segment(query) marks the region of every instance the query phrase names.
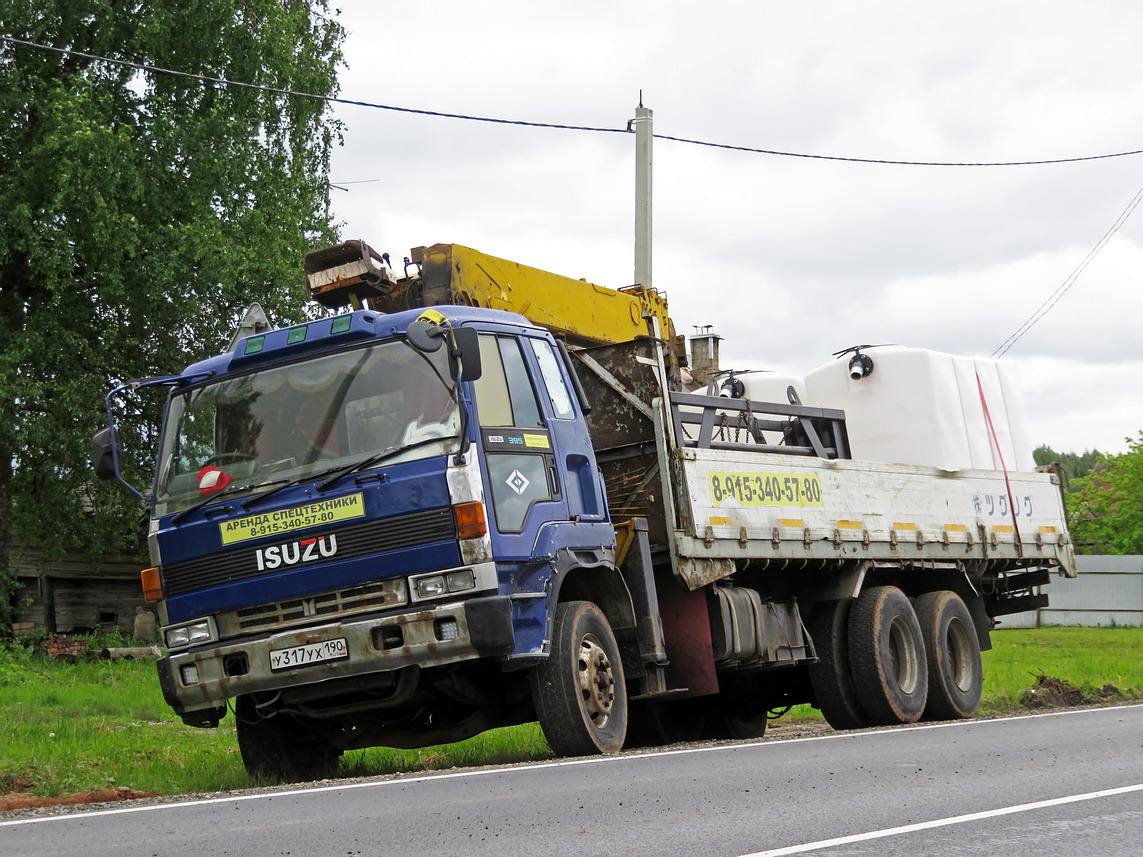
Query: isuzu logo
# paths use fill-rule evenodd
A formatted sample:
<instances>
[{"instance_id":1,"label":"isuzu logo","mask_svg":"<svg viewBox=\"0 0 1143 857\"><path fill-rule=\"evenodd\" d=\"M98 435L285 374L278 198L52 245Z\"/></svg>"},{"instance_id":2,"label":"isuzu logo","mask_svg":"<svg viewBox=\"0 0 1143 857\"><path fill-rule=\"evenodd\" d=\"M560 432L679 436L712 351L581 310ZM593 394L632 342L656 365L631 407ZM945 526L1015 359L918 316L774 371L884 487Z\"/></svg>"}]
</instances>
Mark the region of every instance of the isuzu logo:
<instances>
[{"instance_id":1,"label":"isuzu logo","mask_svg":"<svg viewBox=\"0 0 1143 857\"><path fill-rule=\"evenodd\" d=\"M289 566L334 556L337 551L336 534L294 541L285 544L256 549L255 553L258 571L271 570L284 566Z\"/></svg>"}]
</instances>

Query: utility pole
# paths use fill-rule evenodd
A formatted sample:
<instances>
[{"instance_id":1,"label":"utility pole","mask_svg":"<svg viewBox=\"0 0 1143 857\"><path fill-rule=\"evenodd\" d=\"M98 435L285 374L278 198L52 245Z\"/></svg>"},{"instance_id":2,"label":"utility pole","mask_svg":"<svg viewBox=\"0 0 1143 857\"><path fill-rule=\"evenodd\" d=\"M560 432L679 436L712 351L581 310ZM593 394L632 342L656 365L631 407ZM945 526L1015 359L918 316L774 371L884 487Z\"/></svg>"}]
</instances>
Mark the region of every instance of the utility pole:
<instances>
[{"instance_id":1,"label":"utility pole","mask_svg":"<svg viewBox=\"0 0 1143 857\"><path fill-rule=\"evenodd\" d=\"M635 119L629 124L634 128L636 140L635 239L634 282L648 288L652 288L652 173L653 111L642 104L642 93L640 93L640 101L635 113Z\"/></svg>"}]
</instances>

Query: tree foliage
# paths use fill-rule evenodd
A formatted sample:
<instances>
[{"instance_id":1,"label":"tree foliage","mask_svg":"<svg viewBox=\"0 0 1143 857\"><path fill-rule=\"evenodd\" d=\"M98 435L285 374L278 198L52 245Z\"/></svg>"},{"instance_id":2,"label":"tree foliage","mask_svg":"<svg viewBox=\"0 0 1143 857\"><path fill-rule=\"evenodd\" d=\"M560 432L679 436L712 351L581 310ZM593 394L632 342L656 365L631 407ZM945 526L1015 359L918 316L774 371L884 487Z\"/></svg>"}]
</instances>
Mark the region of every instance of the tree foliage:
<instances>
[{"instance_id":1,"label":"tree foliage","mask_svg":"<svg viewBox=\"0 0 1143 857\"><path fill-rule=\"evenodd\" d=\"M1073 538L1081 551L1088 553L1123 554L1143 554L1143 430L1125 453L1104 457L1088 476L1073 483L1073 493L1068 496L1069 524Z\"/></svg>"},{"instance_id":2,"label":"tree foliage","mask_svg":"<svg viewBox=\"0 0 1143 857\"><path fill-rule=\"evenodd\" d=\"M1080 454L1068 452L1058 452L1046 445L1041 445L1033 451L1034 462L1039 466L1055 463L1062 464L1067 482L1067 490L1074 490L1073 480L1077 480L1089 474L1104 455L1095 449L1087 450Z\"/></svg>"},{"instance_id":3,"label":"tree foliage","mask_svg":"<svg viewBox=\"0 0 1143 857\"><path fill-rule=\"evenodd\" d=\"M259 92L0 41L0 581L12 543L34 545L53 552L76 547L91 555L138 550L139 506L118 489L94 481L88 461L90 437L105 422L103 398L111 385L128 378L177 372L183 365L223 349L244 306L257 300L281 321L300 316L300 264L304 250L333 239L328 206L328 158L339 133L321 100ZM0 31L6 36L119 60L272 87L328 95L336 93L342 31L321 0L0 0ZM160 403L141 400L121 429L137 479L153 443Z\"/></svg>"}]
</instances>

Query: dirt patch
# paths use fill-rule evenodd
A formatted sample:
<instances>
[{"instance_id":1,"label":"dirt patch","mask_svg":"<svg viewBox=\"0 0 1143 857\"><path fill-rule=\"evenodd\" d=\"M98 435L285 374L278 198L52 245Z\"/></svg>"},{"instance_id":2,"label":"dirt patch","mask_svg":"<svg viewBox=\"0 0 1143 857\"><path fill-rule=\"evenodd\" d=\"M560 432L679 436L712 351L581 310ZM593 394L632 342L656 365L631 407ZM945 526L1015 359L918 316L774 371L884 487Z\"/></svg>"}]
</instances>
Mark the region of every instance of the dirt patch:
<instances>
[{"instance_id":1,"label":"dirt patch","mask_svg":"<svg viewBox=\"0 0 1143 857\"><path fill-rule=\"evenodd\" d=\"M126 788L108 789L91 790L67 796L50 797L32 796L15 792L0 794L0 812L49 806L80 805L97 803L118 802L158 796L151 793Z\"/></svg>"},{"instance_id":2,"label":"dirt patch","mask_svg":"<svg viewBox=\"0 0 1143 857\"><path fill-rule=\"evenodd\" d=\"M1067 681L1041 673L1035 675L1035 684L1021 695L1020 702L1023 707L1033 709L1067 707L1103 703L1124 699L1123 695L1119 689L1111 684L1105 684L1097 694L1087 695Z\"/></svg>"}]
</instances>

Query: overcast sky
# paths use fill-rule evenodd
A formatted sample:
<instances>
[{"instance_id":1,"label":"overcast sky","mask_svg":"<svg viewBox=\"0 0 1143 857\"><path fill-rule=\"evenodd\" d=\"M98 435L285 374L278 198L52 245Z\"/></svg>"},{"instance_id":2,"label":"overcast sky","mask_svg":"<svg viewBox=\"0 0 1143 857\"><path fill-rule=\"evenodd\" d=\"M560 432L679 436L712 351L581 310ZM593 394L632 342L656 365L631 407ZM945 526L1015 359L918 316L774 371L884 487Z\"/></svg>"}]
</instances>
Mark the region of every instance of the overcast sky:
<instances>
[{"instance_id":1,"label":"overcast sky","mask_svg":"<svg viewBox=\"0 0 1143 857\"><path fill-rule=\"evenodd\" d=\"M549 123L625 128L642 93L658 134L781 151L866 158L966 162L1052 159L1143 149L1143 6L1133 2L718 2L416 2L341 0L340 20L347 31L341 97L410 108ZM654 286L666 292L680 333L708 323L723 337L723 367L805 373L854 343L894 343L987 357L1067 280L1143 188L1143 155L1061 165L968 168L872 165L743 153L657 140L654 149ZM339 106L345 145L334 154L332 179L349 189L331 191L343 238L362 238L399 261L416 244L457 243L527 264L618 288L633 281L634 137L473 122ZM1122 452L1143 427L1143 212L1138 212L1109 240L1054 308L1008 351L1023 379L1032 440L1060 450Z\"/></svg>"}]
</instances>

